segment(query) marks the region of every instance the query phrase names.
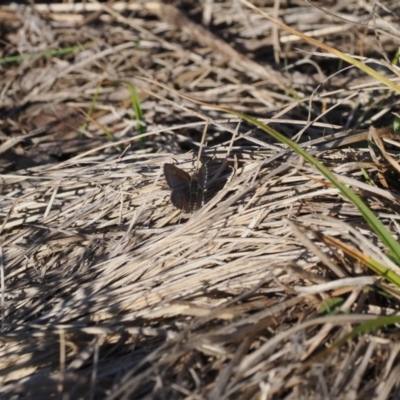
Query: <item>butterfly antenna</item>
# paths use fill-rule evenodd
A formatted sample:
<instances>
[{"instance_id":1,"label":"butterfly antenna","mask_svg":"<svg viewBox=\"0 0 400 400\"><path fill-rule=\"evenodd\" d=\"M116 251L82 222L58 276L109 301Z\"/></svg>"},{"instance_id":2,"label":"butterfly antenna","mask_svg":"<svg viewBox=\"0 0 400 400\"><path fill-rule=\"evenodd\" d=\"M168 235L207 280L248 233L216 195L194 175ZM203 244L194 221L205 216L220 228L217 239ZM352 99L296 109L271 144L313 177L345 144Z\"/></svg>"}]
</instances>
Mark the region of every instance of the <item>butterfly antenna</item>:
<instances>
[{"instance_id":1,"label":"butterfly antenna","mask_svg":"<svg viewBox=\"0 0 400 400\"><path fill-rule=\"evenodd\" d=\"M203 149L206 137L207 131L208 131L209 119L207 118L205 122L204 128L200 145L197 159L197 163L196 168L198 172L200 168L201 159L201 156L203 152Z\"/></svg>"}]
</instances>

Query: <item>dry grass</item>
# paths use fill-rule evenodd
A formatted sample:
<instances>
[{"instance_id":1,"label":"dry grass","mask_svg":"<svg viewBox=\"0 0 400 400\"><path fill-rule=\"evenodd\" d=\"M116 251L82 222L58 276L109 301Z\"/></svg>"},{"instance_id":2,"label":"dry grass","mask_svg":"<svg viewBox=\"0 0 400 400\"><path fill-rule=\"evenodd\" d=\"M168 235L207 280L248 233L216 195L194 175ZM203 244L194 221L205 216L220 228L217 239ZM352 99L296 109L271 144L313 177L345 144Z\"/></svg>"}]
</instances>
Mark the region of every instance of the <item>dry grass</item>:
<instances>
[{"instance_id":1,"label":"dry grass","mask_svg":"<svg viewBox=\"0 0 400 400\"><path fill-rule=\"evenodd\" d=\"M1 399L70 399L397 399L400 394L400 361L397 325L361 332L330 351L323 351L358 325L385 315L399 315L398 293L347 252L351 248L397 271L382 244L352 205L314 169L254 127L199 102L205 102L252 114L289 136L305 139L322 138L340 128L365 129L390 123L399 100L371 79L281 31L238 0L176 3L182 10L156 2L115 3L113 9L92 1L83 12L81 4L28 7L0 7L2 38L0 53L3 58L24 53L38 55L1 65L1 194L0 198L1 230L0 256L2 303L0 361ZM399 43L398 1L387 1L386 8L353 1L324 3L325 13L304 1L278 2L253 1L289 25L343 51L367 57L373 66L372 57L392 56ZM315 156L354 189L398 239L399 235L399 194L396 174L373 147L328 148L308 146ZM225 185L209 203L191 215L172 207L161 167L171 162L191 173L198 167L198 154L228 163L220 178ZM138 135L138 122L132 106L128 83L137 88L147 133ZM76 50L64 55L45 52L75 46ZM388 152L397 160L398 151L393 143ZM383 73L398 83L396 74L382 69Z\"/></svg>"}]
</instances>

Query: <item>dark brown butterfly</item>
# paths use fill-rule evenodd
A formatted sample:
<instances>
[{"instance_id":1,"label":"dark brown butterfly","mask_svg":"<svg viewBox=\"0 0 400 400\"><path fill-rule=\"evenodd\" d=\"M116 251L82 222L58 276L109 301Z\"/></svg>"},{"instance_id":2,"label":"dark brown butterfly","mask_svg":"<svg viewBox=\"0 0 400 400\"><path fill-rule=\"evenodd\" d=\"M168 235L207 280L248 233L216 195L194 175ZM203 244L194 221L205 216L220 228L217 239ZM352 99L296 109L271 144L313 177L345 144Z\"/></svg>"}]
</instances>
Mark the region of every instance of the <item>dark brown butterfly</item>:
<instances>
[{"instance_id":1,"label":"dark brown butterfly","mask_svg":"<svg viewBox=\"0 0 400 400\"><path fill-rule=\"evenodd\" d=\"M171 201L174 206L186 212L191 212L200 208L203 204L203 196L206 182L206 178L207 171L206 164L203 164L198 173L194 173L192 177L188 173L172 164L164 164L164 174L169 187L172 189L171 197Z\"/></svg>"}]
</instances>

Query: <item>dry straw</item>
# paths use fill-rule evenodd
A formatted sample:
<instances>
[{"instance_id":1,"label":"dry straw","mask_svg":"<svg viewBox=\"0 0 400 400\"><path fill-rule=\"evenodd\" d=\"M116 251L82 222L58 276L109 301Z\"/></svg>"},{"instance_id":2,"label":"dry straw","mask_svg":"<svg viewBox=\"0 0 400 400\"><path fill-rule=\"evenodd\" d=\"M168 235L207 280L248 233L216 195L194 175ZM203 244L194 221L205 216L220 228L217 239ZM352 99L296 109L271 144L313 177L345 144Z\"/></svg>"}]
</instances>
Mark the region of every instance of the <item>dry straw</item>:
<instances>
[{"instance_id":1,"label":"dry straw","mask_svg":"<svg viewBox=\"0 0 400 400\"><path fill-rule=\"evenodd\" d=\"M397 101L390 91L357 70L332 71L322 56L304 42L296 42L303 52L288 46L295 40L271 22L282 20L293 28L340 48L342 53L358 53L360 39L365 40L365 55L377 50L373 28L379 27L379 42L388 52L394 35L398 35L395 4L369 10L352 1L322 10L305 3L286 7L260 1L261 14L245 0L228 2L204 1L204 8L179 9L156 2L65 4L39 5L35 8L14 5L0 8L7 46L2 45L1 135L0 256L1 290L0 398L171 399L391 399L399 394L399 346L395 339L398 320L398 264L355 205L314 167L286 146L274 140L239 113L250 114L286 136L301 141L301 147L331 171L337 179L357 193L398 242L397 140L394 128L368 129L377 120L391 119L390 111ZM173 207L162 167L170 162L192 175L206 159L215 163L210 176L220 189L204 206L190 214ZM280 70L271 58L265 59L264 46L271 46L279 64L286 56L286 70ZM357 25L365 14L376 19L369 35ZM382 72L391 85L397 83L397 67ZM342 19L332 20L333 13L339 13ZM389 272L382 278L380 267ZM352 37L352 46L343 37Z\"/></svg>"}]
</instances>

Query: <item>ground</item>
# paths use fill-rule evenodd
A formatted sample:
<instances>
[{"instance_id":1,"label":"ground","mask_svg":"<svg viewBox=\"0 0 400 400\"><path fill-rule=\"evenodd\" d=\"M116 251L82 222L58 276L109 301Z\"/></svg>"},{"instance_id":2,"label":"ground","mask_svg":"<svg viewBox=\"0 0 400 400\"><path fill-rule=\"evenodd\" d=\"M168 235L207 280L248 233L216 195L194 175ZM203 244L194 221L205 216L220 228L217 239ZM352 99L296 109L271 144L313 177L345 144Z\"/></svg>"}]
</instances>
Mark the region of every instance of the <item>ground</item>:
<instances>
[{"instance_id":1,"label":"ground","mask_svg":"<svg viewBox=\"0 0 400 400\"><path fill-rule=\"evenodd\" d=\"M37 4L34 8L15 3L0 6L0 182L0 259L1 285L0 398L19 399L73 398L80 399L396 399L400 397L398 325L400 273L395 251L399 236L399 197L395 118L398 100L399 3L341 2L206 0L202 1L73 2ZM350 55L381 74L388 82L359 68L330 49ZM359 202L365 203L388 232L386 237L364 211ZM309 156L333 172L332 179ZM289 138L301 145L300 149L289 148ZM350 144L335 136L341 131ZM348 187L358 196L355 200L346 191Z\"/></svg>"}]
</instances>

